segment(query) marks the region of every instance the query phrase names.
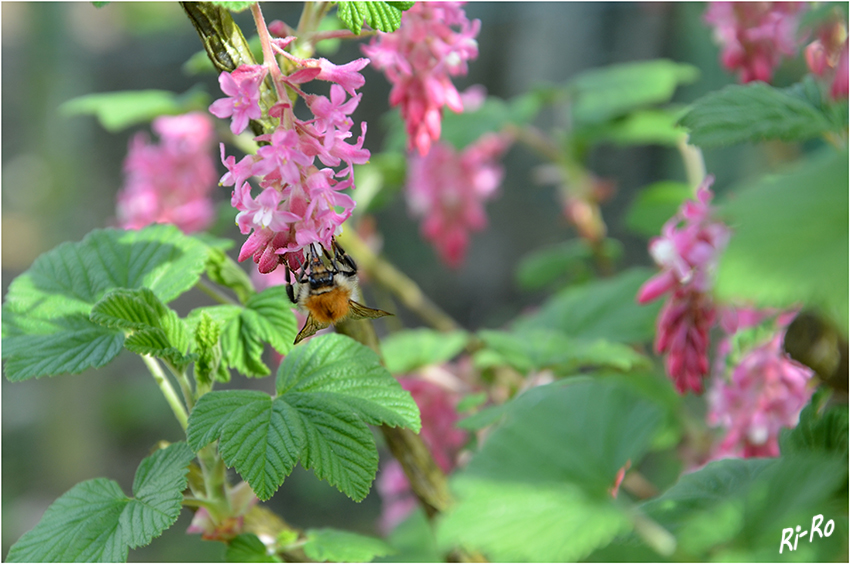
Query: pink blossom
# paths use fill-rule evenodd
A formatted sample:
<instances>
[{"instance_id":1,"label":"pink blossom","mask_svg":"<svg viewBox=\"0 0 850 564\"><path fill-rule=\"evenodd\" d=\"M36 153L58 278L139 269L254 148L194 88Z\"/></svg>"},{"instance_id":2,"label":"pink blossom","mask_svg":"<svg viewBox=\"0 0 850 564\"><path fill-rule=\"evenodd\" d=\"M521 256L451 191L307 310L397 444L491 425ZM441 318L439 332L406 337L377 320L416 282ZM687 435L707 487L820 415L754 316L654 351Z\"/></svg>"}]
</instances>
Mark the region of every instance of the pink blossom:
<instances>
[{"instance_id":1,"label":"pink blossom","mask_svg":"<svg viewBox=\"0 0 850 564\"><path fill-rule=\"evenodd\" d=\"M117 197L117 224L126 229L139 229L152 223L171 223L188 233L203 230L213 222L215 211L210 196L215 187L215 165L210 152L213 139L213 125L209 118L199 112L176 116L162 116L153 121L152 128L160 137L160 144L150 143L145 133L140 133L131 139L127 156L124 162L125 182Z\"/></svg>"},{"instance_id":2,"label":"pink blossom","mask_svg":"<svg viewBox=\"0 0 850 564\"><path fill-rule=\"evenodd\" d=\"M380 32L363 50L372 60L374 65L385 72L388 80L394 85L389 98L391 106L399 106L408 134L408 145L411 150L415 147L423 157L427 154L432 143L440 139L442 110L445 105L457 113L463 110L461 98L449 77L467 74L467 62L478 57L478 47L475 39L480 29L480 20L469 21L459 2L419 2L402 14L401 28L390 34Z\"/></svg>"},{"instance_id":3,"label":"pink blossom","mask_svg":"<svg viewBox=\"0 0 850 564\"><path fill-rule=\"evenodd\" d=\"M456 428L455 424L459 418L456 409L458 397L441 386L420 378L408 377L398 379L403 388L409 391L420 409L422 425L420 435L440 468L447 473L454 469L457 455L468 439L466 432ZM417 504L400 463L394 459L382 468L377 480L377 489L383 501L383 510L379 526L386 534L408 515Z\"/></svg>"},{"instance_id":4,"label":"pink blossom","mask_svg":"<svg viewBox=\"0 0 850 564\"><path fill-rule=\"evenodd\" d=\"M740 83L745 83L757 80L769 82L783 57L793 57L796 53L799 43L795 36L800 14L806 9L802 2L711 2L704 16L705 22L714 27L714 40L722 46L720 58L724 67L731 71L738 71Z\"/></svg>"},{"instance_id":5,"label":"pink blossom","mask_svg":"<svg viewBox=\"0 0 850 564\"><path fill-rule=\"evenodd\" d=\"M216 100L209 108L210 112L217 117L222 118L232 117L231 130L234 134L239 134L247 128L250 119L259 119L262 115L262 111L259 105L260 93L260 86L267 72L266 67L261 65L242 65L231 73L223 72L219 75L219 82L221 89L228 97Z\"/></svg>"},{"instance_id":6,"label":"pink blossom","mask_svg":"<svg viewBox=\"0 0 850 564\"><path fill-rule=\"evenodd\" d=\"M482 230L487 222L483 202L494 196L503 176L503 169L498 160L510 145L511 141L507 136L490 133L460 152L441 142L434 144L427 156L414 155L410 156L406 193L410 211L415 216L424 218L421 227L422 235L434 244L442 260L451 267L458 267L464 259L469 239L469 232Z\"/></svg>"},{"instance_id":7,"label":"pink blossom","mask_svg":"<svg viewBox=\"0 0 850 564\"><path fill-rule=\"evenodd\" d=\"M708 394L709 408L708 421L711 426L723 426L727 432L722 441L713 448L711 459L733 456L750 457L779 456L778 436L781 428L793 428L797 424L800 412L810 399L813 389L809 384L813 374L812 370L791 359L782 348L785 330L781 328L765 343L757 346L744 354L727 379L724 375L725 369L717 372Z\"/></svg>"},{"instance_id":8,"label":"pink blossom","mask_svg":"<svg viewBox=\"0 0 850 564\"><path fill-rule=\"evenodd\" d=\"M241 232L248 236L240 251L239 261L251 258L257 263L259 273L271 273L282 263L296 271L304 261L303 248L315 242L330 248L331 239L352 212L356 202L342 190L354 187L353 165L367 162L371 153L363 147L367 125L361 122L361 135L351 143L353 121L350 116L359 103L360 96L352 90L362 84L358 71L370 61L362 58L340 67L325 60L299 59L285 53L297 68L290 76L280 78L305 100L313 115L311 119L301 120L295 114L289 101L275 103L269 111L269 116L280 120L280 125L269 133L255 137L256 141L263 143L255 155L246 156L237 163L235 157L225 155L222 148L222 161L228 171L221 179L221 184L234 186L230 203L238 210L237 221ZM240 94L254 104L253 92L244 92L255 83L248 79L262 79L264 74L253 67L239 68L232 75L243 77ZM303 93L296 85L317 78L338 82L330 87L330 97ZM234 96L232 80L223 79L222 86L231 97L220 101L232 101ZM252 194L251 177L259 177L259 193L255 198ZM281 50L290 42L288 38L275 47ZM352 96L348 98L346 88L352 91ZM241 107L248 103L240 98Z\"/></svg>"},{"instance_id":9,"label":"pink blossom","mask_svg":"<svg viewBox=\"0 0 850 564\"><path fill-rule=\"evenodd\" d=\"M710 189L714 177L708 175L697 191L697 199L684 202L679 211L662 227L662 236L653 239L649 246L650 255L663 270L645 283L638 291L637 299L638 303L648 303L669 292L670 296L659 314L655 344L656 353L667 353L665 361L668 374L681 395L690 390L698 393L702 392L702 380L709 370L708 356L709 332L716 319L715 305L710 295L713 274L720 254L728 242L730 230L723 224L713 219L710 204L713 195Z\"/></svg>"}]
</instances>

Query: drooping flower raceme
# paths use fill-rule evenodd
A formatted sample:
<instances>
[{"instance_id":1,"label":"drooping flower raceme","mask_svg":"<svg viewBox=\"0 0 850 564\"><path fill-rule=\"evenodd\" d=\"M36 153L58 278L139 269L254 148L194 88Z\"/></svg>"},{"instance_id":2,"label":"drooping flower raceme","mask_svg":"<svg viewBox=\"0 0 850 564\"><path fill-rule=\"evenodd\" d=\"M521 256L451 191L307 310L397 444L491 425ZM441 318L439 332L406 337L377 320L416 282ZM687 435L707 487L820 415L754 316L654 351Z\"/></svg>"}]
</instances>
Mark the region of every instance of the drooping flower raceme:
<instances>
[{"instance_id":1,"label":"drooping flower raceme","mask_svg":"<svg viewBox=\"0 0 850 564\"><path fill-rule=\"evenodd\" d=\"M409 159L406 192L409 209L414 216L422 218L421 231L424 237L434 244L442 260L451 267L458 267L464 260L470 232L482 230L487 222L483 202L493 197L502 180L504 172L499 160L512 142L507 135L488 133L459 153L442 141L434 144L427 156L411 155Z\"/></svg>"},{"instance_id":2,"label":"drooping flower raceme","mask_svg":"<svg viewBox=\"0 0 850 564\"><path fill-rule=\"evenodd\" d=\"M408 377L398 379L403 388L409 391L420 409L422 425L420 435L432 454L436 463L444 472L448 473L455 468L457 455L467 440L467 433L454 427L459 418L456 408L458 396L439 385L420 378ZM417 504L401 465L397 460L393 459L380 470L376 485L384 506L379 524L382 531L388 533L410 513Z\"/></svg>"},{"instance_id":3,"label":"drooping flower raceme","mask_svg":"<svg viewBox=\"0 0 850 564\"><path fill-rule=\"evenodd\" d=\"M701 394L703 378L709 373L708 351L709 343L709 330L715 322L716 308L710 293L712 278L720 254L727 244L730 233L725 225L713 219L710 204L713 194L709 188L714 178L708 175L697 191L697 200L686 201L675 216L663 225L661 237L653 238L648 249L656 262L663 270L640 287L637 298L639 303L647 303L667 293L671 294L659 314L655 344L656 353L666 353L666 368L678 391L683 394L690 390Z\"/></svg>"},{"instance_id":4,"label":"drooping flower raceme","mask_svg":"<svg viewBox=\"0 0 850 564\"><path fill-rule=\"evenodd\" d=\"M390 95L390 106L398 106L406 125L409 150L417 149L421 155L427 154L432 143L440 139L443 106L457 113L464 111L461 97L449 77L467 74L467 61L478 58L478 46L475 39L480 29L480 20L468 21L460 2L417 2L413 7L403 13L399 29L392 33L379 33L363 50L377 68L383 70L393 86Z\"/></svg>"},{"instance_id":5,"label":"drooping flower raceme","mask_svg":"<svg viewBox=\"0 0 850 564\"><path fill-rule=\"evenodd\" d=\"M237 162L235 157L225 155L222 144L222 161L228 171L221 179L221 185L233 186L231 204L239 211L236 221L242 233L249 236L239 252L239 261L252 257L260 273L269 273L285 262L292 271L298 269L304 261L303 249L316 241L329 248L343 221L350 216L355 203L343 190L354 186L353 165L367 162L371 153L363 147L367 124L362 123L355 143L349 143L354 123L350 116L362 97L354 91L365 82L359 71L370 61L363 58L338 67L325 59L297 59L282 50L292 39L273 40L277 52L290 58L296 68L290 75L279 75L279 93L285 85L303 99L313 116L305 120L297 118L288 100L274 104L267 113L281 122L274 131L254 138L262 145L255 155L250 155ZM231 117L231 130L238 134L248 126L248 120L261 117L259 87L266 75L266 67L243 66L219 81L228 96L213 103L209 110L220 117ZM299 86L314 79L331 81L330 97L304 93ZM249 178L259 177L259 193L254 194Z\"/></svg>"},{"instance_id":6,"label":"drooping flower raceme","mask_svg":"<svg viewBox=\"0 0 850 564\"><path fill-rule=\"evenodd\" d=\"M187 233L203 230L214 220L215 210L210 194L215 188L216 171L212 155L213 124L206 115L198 112L175 116L160 116L153 121L152 128L159 137L159 143L151 143L146 133L139 133L131 139L127 156L124 162L125 183L117 197L117 224L124 229L138 229L153 223L171 223Z\"/></svg>"},{"instance_id":7,"label":"drooping flower raceme","mask_svg":"<svg viewBox=\"0 0 850 564\"><path fill-rule=\"evenodd\" d=\"M800 44L795 36L799 21L799 17L806 7L803 2L711 2L704 16L704 21L713 27L715 40L721 47L720 61L728 71L738 71L739 81L745 83L758 80L768 82L772 79L774 71L779 65L784 57L794 57Z\"/></svg>"},{"instance_id":8,"label":"drooping flower raceme","mask_svg":"<svg viewBox=\"0 0 850 564\"><path fill-rule=\"evenodd\" d=\"M710 458L715 459L733 456L740 457L773 457L779 455L778 435L782 428L793 428L797 424L800 412L810 399L814 389L809 384L814 373L811 369L791 359L782 347L787 322L779 319L778 328L770 338L740 355L740 359L727 376L723 362L718 364L720 370L716 373L708 393L709 405L708 423L713 426L721 426L727 430L724 438L714 448Z\"/></svg>"}]
</instances>

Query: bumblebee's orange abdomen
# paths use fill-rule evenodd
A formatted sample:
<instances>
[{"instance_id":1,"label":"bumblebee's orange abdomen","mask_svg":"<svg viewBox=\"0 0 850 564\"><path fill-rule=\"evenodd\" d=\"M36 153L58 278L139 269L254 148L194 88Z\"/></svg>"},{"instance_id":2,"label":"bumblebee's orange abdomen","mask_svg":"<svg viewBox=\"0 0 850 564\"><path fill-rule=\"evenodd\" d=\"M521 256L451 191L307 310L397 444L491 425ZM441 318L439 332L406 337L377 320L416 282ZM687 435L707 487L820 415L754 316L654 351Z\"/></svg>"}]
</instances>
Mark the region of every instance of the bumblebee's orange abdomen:
<instances>
[{"instance_id":1,"label":"bumblebee's orange abdomen","mask_svg":"<svg viewBox=\"0 0 850 564\"><path fill-rule=\"evenodd\" d=\"M350 293L338 288L333 288L330 290L322 293L309 296L307 300L306 307L312 314L315 320L321 323L327 323L331 324L335 323L344 317L349 313L350 306L349 305Z\"/></svg>"}]
</instances>

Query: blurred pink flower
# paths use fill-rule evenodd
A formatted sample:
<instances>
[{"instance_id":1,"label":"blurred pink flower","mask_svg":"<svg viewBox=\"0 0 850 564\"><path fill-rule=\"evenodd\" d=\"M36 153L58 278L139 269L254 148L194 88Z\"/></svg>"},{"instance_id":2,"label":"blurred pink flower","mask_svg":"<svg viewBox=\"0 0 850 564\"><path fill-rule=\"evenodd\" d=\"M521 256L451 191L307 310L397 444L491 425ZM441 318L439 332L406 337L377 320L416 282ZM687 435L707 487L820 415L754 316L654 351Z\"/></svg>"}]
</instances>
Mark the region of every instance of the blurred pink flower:
<instances>
[{"instance_id":1,"label":"blurred pink flower","mask_svg":"<svg viewBox=\"0 0 850 564\"><path fill-rule=\"evenodd\" d=\"M684 202L679 211L662 227L662 236L654 238L649 245L650 254L663 270L645 283L638 291L637 300L641 304L650 302L667 293L673 292L659 314L655 345L656 353L668 353L665 361L668 374L681 395L692 389L695 393L702 393L702 380L709 370L708 354L709 332L716 318L715 306L710 294L713 274L720 254L728 243L730 232L724 224L713 219L710 204L713 194L710 189L714 177L708 175L697 190L697 199Z\"/></svg>"},{"instance_id":2,"label":"blurred pink flower","mask_svg":"<svg viewBox=\"0 0 850 564\"><path fill-rule=\"evenodd\" d=\"M422 425L420 435L430 450L438 466L447 474L455 468L457 455L466 442L467 432L456 428L455 424L459 418L456 409L458 397L441 386L420 378L408 377L398 379L403 388L409 391L420 409ZM382 467L377 480L377 488L383 502L383 509L379 524L380 529L385 533L389 532L413 510L417 503L400 463L393 459Z\"/></svg>"},{"instance_id":3,"label":"blurred pink flower","mask_svg":"<svg viewBox=\"0 0 850 564\"><path fill-rule=\"evenodd\" d=\"M432 143L440 139L442 113L444 105L458 113L464 110L461 98L449 77L467 74L467 62L478 57L478 46L475 39L480 29L480 20L468 21L461 2L417 2L413 7L403 13L400 28L392 33L380 33L362 48L377 68L383 70L393 86L390 96L390 106L400 106L401 117L405 120L409 150L416 148L422 156L427 155Z\"/></svg>"},{"instance_id":4,"label":"blurred pink flower","mask_svg":"<svg viewBox=\"0 0 850 564\"><path fill-rule=\"evenodd\" d=\"M139 229L153 223L171 223L187 233L203 230L211 224L216 213L210 196L215 187L216 170L211 151L213 139L213 125L208 117L198 112L176 116L161 116L153 121L152 130L160 136L159 144L151 143L147 135L140 132L131 139L127 156L124 162L125 183L117 196L117 224L126 229Z\"/></svg>"},{"instance_id":5,"label":"blurred pink flower","mask_svg":"<svg viewBox=\"0 0 850 564\"><path fill-rule=\"evenodd\" d=\"M804 52L806 61L809 68L814 75L827 81L831 80L830 95L833 99L848 98L848 38L847 29L843 21L839 17L832 18L818 28L816 33L817 39L808 45Z\"/></svg>"},{"instance_id":6,"label":"blurred pink flower","mask_svg":"<svg viewBox=\"0 0 850 564\"><path fill-rule=\"evenodd\" d=\"M779 65L783 57L792 57L796 54L799 44L796 35L800 15L805 9L805 4L801 2L711 2L704 16L705 22L714 27L714 39L721 47L720 59L724 67L731 71L738 71L739 81L745 83L756 80L770 82L774 71Z\"/></svg>"},{"instance_id":7,"label":"blurred pink flower","mask_svg":"<svg viewBox=\"0 0 850 564\"><path fill-rule=\"evenodd\" d=\"M504 174L503 168L498 161L511 144L510 138L504 135L488 133L459 153L450 146L441 142L433 145L430 152L424 157L416 154L410 155L406 191L408 206L412 214L423 219L421 230L423 236L434 244L442 260L451 267L458 267L464 259L471 231L480 231L486 226L487 220L482 202L494 196Z\"/></svg>"},{"instance_id":8,"label":"blurred pink flower","mask_svg":"<svg viewBox=\"0 0 850 564\"><path fill-rule=\"evenodd\" d=\"M768 341L746 352L727 378L725 374L725 363L720 362L708 394L709 408L708 421L711 426L723 426L727 432L722 441L713 448L711 459L730 457L773 457L779 455L778 437L782 427L793 428L797 424L800 412L808 402L814 390L808 385L813 375L812 370L793 360L785 353L782 346L787 322L780 319L777 324L780 328Z\"/></svg>"}]
</instances>

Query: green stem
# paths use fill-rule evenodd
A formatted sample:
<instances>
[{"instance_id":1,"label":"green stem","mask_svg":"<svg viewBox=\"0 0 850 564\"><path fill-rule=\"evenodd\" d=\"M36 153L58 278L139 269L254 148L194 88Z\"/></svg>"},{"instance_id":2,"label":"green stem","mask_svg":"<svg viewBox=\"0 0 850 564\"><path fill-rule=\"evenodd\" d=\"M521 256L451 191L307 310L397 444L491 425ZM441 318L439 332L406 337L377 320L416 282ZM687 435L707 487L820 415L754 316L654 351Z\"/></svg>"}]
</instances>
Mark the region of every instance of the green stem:
<instances>
[{"instance_id":1,"label":"green stem","mask_svg":"<svg viewBox=\"0 0 850 564\"><path fill-rule=\"evenodd\" d=\"M144 361L180 424L185 431L188 425L188 416L185 408L161 367L155 358L148 355L141 355L143 361Z\"/></svg>"},{"instance_id":2,"label":"green stem","mask_svg":"<svg viewBox=\"0 0 850 564\"><path fill-rule=\"evenodd\" d=\"M217 302L222 304L237 305L242 305L219 290L201 277L196 284L197 288L212 298Z\"/></svg>"},{"instance_id":3,"label":"green stem","mask_svg":"<svg viewBox=\"0 0 850 564\"><path fill-rule=\"evenodd\" d=\"M193 409L195 401L195 396L190 382L185 372L185 371L178 370L170 363L166 361L166 365L179 384L184 400L189 412Z\"/></svg>"},{"instance_id":4,"label":"green stem","mask_svg":"<svg viewBox=\"0 0 850 564\"><path fill-rule=\"evenodd\" d=\"M706 171L703 156L699 148L687 143L687 136L681 136L677 144L677 148L681 155L685 169L688 184L692 187L695 192L706 176Z\"/></svg>"},{"instance_id":5,"label":"green stem","mask_svg":"<svg viewBox=\"0 0 850 564\"><path fill-rule=\"evenodd\" d=\"M229 503L227 499L226 490L227 481L226 474L226 468L216 448L215 444L210 444L200 450L197 454L204 480L207 500L214 506L219 506L223 503Z\"/></svg>"}]
</instances>

